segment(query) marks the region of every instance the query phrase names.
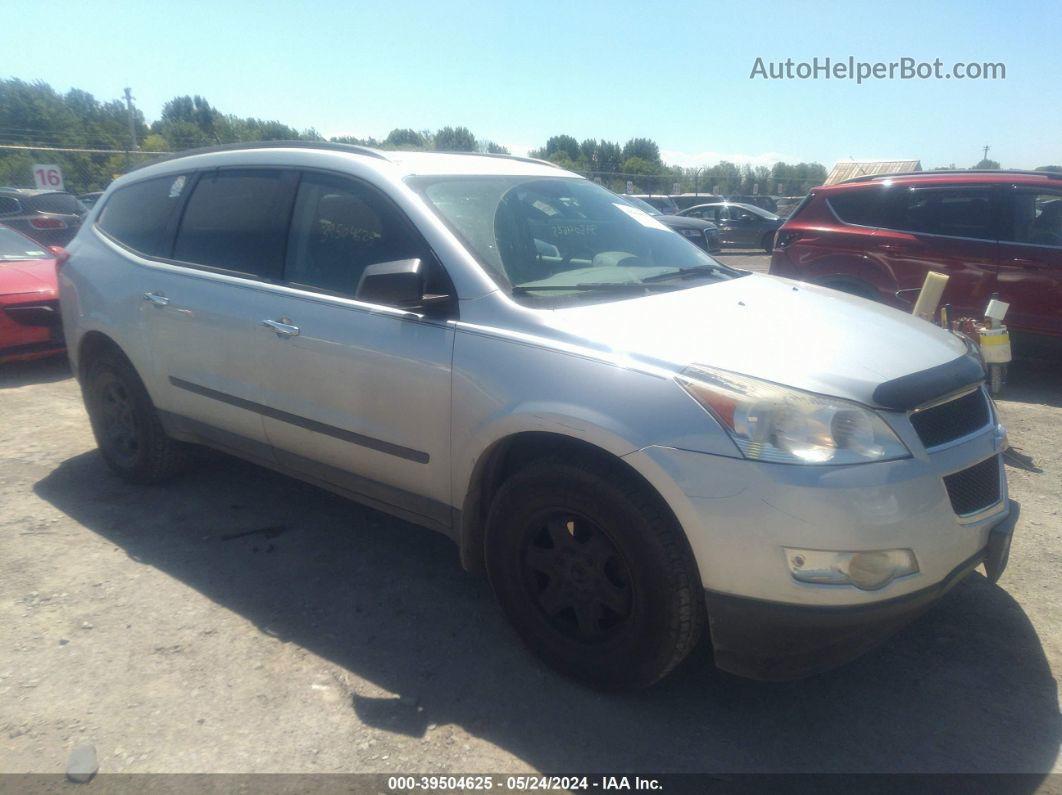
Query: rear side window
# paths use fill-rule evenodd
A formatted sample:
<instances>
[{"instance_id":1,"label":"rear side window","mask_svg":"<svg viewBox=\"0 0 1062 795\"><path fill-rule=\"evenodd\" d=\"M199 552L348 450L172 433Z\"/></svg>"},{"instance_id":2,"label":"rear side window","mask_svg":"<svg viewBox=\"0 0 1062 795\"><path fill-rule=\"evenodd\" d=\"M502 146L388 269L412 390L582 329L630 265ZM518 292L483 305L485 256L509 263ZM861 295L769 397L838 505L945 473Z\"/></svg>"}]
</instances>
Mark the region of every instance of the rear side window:
<instances>
[{"instance_id":1,"label":"rear side window","mask_svg":"<svg viewBox=\"0 0 1062 795\"><path fill-rule=\"evenodd\" d=\"M72 194L62 193L47 193L30 198L27 203L32 210L49 213L66 214L80 214L83 210L81 204Z\"/></svg>"},{"instance_id":2,"label":"rear side window","mask_svg":"<svg viewBox=\"0 0 1062 795\"><path fill-rule=\"evenodd\" d=\"M106 234L136 252L150 256L158 256L166 254L161 249L168 224L174 211L179 205L181 195L188 178L184 175L170 175L166 177L146 180L118 189L111 195L103 209L97 224Z\"/></svg>"},{"instance_id":3,"label":"rear side window","mask_svg":"<svg viewBox=\"0 0 1062 795\"><path fill-rule=\"evenodd\" d=\"M990 240L994 238L992 233L991 190L986 187L944 189L910 189L901 207L897 226L900 230L930 234Z\"/></svg>"},{"instance_id":4,"label":"rear side window","mask_svg":"<svg viewBox=\"0 0 1062 795\"><path fill-rule=\"evenodd\" d=\"M853 190L845 191L829 197L827 201L834 212L843 223L856 225L874 227L883 226L883 203L884 192L880 187L871 189ZM792 214L795 216L800 208Z\"/></svg>"},{"instance_id":5,"label":"rear side window","mask_svg":"<svg viewBox=\"0 0 1062 795\"><path fill-rule=\"evenodd\" d=\"M272 279L279 278L283 265L286 230L287 209L290 203L290 180L281 170L239 170L203 174L199 179L185 209L175 243L173 258L180 261Z\"/></svg>"},{"instance_id":6,"label":"rear side window","mask_svg":"<svg viewBox=\"0 0 1062 795\"><path fill-rule=\"evenodd\" d=\"M1011 222L1009 231L1004 234L1004 239L1014 242L1045 246L1062 247L1062 192L1040 191L1029 189L1018 189L1011 195Z\"/></svg>"},{"instance_id":7,"label":"rear side window","mask_svg":"<svg viewBox=\"0 0 1062 795\"><path fill-rule=\"evenodd\" d=\"M7 215L19 213L21 210L21 206L18 200L10 196L0 196L0 215Z\"/></svg>"}]
</instances>

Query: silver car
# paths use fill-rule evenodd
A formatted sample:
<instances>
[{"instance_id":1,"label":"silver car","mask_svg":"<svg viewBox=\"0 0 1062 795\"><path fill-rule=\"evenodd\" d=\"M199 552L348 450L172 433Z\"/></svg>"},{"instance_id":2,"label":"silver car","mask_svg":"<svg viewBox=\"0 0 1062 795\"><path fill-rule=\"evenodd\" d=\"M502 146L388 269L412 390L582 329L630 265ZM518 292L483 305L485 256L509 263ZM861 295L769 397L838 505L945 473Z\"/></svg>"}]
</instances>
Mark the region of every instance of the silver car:
<instances>
[{"instance_id":1,"label":"silver car","mask_svg":"<svg viewBox=\"0 0 1062 795\"><path fill-rule=\"evenodd\" d=\"M982 384L983 368L962 338L884 306L808 284L732 270L607 190L546 163L516 157L380 152L337 144L245 145L192 154L139 169L115 181L92 210L60 273L62 315L69 349L103 459L121 477L144 484L179 473L194 445L207 445L335 491L451 537L467 570L486 573L502 608L529 647L566 675L611 690L651 685L676 667L707 631L720 668L765 680L800 676L837 665L879 642L981 563L993 580L1003 571L1018 507L1009 500L1000 456L1007 438Z\"/></svg>"}]
</instances>

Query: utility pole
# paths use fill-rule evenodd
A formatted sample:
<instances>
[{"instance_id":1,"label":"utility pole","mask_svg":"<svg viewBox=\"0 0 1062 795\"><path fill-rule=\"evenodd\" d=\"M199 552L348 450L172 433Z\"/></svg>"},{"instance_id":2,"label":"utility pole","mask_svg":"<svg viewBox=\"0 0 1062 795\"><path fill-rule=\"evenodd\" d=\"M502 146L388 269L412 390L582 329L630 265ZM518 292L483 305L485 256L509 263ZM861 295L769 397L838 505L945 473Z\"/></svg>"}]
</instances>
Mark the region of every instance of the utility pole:
<instances>
[{"instance_id":1,"label":"utility pole","mask_svg":"<svg viewBox=\"0 0 1062 795\"><path fill-rule=\"evenodd\" d=\"M124 89L125 100L127 108L127 114L130 137L130 151L138 151L136 136L131 91L130 86Z\"/></svg>"},{"instance_id":2,"label":"utility pole","mask_svg":"<svg viewBox=\"0 0 1062 795\"><path fill-rule=\"evenodd\" d=\"M988 158L988 153L990 149L990 145L986 145L983 147L984 157L983 155L983 160L987 160Z\"/></svg>"}]
</instances>

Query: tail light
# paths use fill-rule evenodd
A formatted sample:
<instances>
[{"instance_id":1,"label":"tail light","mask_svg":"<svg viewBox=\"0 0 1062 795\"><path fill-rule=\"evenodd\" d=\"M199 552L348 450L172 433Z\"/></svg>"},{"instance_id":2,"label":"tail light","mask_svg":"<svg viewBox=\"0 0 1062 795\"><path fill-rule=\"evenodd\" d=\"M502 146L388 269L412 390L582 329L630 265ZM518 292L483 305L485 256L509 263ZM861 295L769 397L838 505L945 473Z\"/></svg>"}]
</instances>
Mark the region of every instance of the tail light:
<instances>
[{"instance_id":1,"label":"tail light","mask_svg":"<svg viewBox=\"0 0 1062 795\"><path fill-rule=\"evenodd\" d=\"M69 260L70 254L63 246L53 245L47 248L55 255L56 267L57 272Z\"/></svg>"},{"instance_id":2,"label":"tail light","mask_svg":"<svg viewBox=\"0 0 1062 795\"><path fill-rule=\"evenodd\" d=\"M803 236L803 232L796 230L791 230L781 229L776 233L775 242L775 247L783 250L798 240Z\"/></svg>"},{"instance_id":3,"label":"tail light","mask_svg":"<svg viewBox=\"0 0 1062 795\"><path fill-rule=\"evenodd\" d=\"M30 219L30 224L34 229L43 230L64 229L68 227L66 223L63 219L48 217L34 217Z\"/></svg>"}]
</instances>

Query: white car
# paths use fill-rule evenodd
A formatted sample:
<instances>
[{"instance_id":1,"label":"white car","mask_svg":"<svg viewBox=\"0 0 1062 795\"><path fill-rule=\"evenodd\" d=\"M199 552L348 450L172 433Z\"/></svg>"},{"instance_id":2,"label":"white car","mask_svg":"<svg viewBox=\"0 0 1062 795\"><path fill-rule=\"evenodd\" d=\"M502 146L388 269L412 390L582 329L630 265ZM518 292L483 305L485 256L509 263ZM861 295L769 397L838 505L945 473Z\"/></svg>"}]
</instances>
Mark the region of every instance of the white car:
<instances>
[{"instance_id":1,"label":"white car","mask_svg":"<svg viewBox=\"0 0 1062 795\"><path fill-rule=\"evenodd\" d=\"M1018 506L1009 500L1000 456L1007 439L982 384L983 367L962 338L884 306L811 285L729 269L608 190L543 162L514 157L382 152L340 145L287 143L228 146L157 163L118 178L92 210L59 275L66 339L103 458L116 473L135 482L156 482L181 470L192 443L213 446L440 531L457 542L466 569L486 572L504 611L528 645L558 670L597 686L619 689L650 685L674 669L709 629L718 667L743 675L774 680L812 673L852 658L886 636L982 562L994 580L1005 565Z\"/></svg>"}]
</instances>

